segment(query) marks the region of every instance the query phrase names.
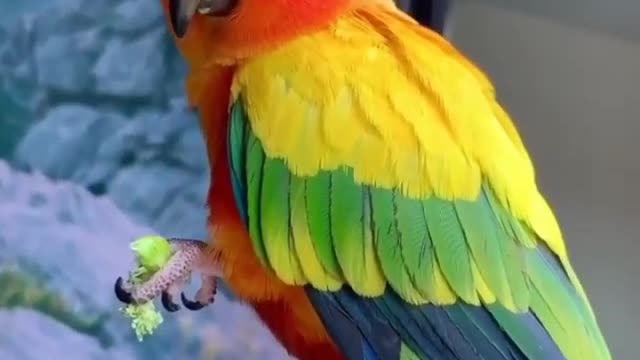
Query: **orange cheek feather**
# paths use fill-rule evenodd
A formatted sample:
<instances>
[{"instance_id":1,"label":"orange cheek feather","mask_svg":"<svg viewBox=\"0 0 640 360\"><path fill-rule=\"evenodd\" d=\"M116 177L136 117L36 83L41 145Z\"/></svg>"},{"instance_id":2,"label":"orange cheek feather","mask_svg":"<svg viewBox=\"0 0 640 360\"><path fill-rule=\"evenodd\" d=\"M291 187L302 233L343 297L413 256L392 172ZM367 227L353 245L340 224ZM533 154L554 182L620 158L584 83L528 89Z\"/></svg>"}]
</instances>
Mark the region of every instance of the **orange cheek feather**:
<instances>
[{"instance_id":1,"label":"orange cheek feather","mask_svg":"<svg viewBox=\"0 0 640 360\"><path fill-rule=\"evenodd\" d=\"M329 360L342 360L343 358L330 338L302 288L286 285L260 263L253 250L249 235L236 206L230 178L225 136L227 129L229 87L233 70L229 68L221 68L218 72L206 74L192 74L187 82L190 96L190 102L198 107L210 157L213 170L212 175L212 185L208 197L208 204L211 212L209 221L215 240L212 244L212 257L222 262L226 283L238 297L252 306L262 320L270 329L274 335L291 354L302 360L324 359Z\"/></svg>"}]
</instances>

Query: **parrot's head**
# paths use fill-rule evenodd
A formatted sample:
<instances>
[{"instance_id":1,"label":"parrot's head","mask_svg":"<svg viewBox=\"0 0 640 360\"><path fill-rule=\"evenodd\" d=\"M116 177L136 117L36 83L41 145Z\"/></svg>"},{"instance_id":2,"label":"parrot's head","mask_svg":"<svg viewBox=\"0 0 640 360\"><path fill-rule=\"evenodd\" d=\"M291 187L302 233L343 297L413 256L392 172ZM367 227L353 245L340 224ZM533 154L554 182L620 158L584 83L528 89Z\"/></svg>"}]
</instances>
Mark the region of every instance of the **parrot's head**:
<instances>
[{"instance_id":1,"label":"parrot's head","mask_svg":"<svg viewBox=\"0 0 640 360\"><path fill-rule=\"evenodd\" d=\"M350 8L356 2L392 2L392 0L162 0L170 24L178 46L192 66L214 63L223 64L232 64L263 50L325 26Z\"/></svg>"},{"instance_id":2,"label":"parrot's head","mask_svg":"<svg viewBox=\"0 0 640 360\"><path fill-rule=\"evenodd\" d=\"M214 64L232 65L259 52L328 25L342 15L358 7L373 6L392 8L396 7L394 0L162 0L170 24L178 46L191 66L199 67ZM450 0L400 0L398 4L408 10L412 11L417 18L428 16L432 19L434 10L441 13L442 4ZM435 17L433 23L438 21Z\"/></svg>"}]
</instances>

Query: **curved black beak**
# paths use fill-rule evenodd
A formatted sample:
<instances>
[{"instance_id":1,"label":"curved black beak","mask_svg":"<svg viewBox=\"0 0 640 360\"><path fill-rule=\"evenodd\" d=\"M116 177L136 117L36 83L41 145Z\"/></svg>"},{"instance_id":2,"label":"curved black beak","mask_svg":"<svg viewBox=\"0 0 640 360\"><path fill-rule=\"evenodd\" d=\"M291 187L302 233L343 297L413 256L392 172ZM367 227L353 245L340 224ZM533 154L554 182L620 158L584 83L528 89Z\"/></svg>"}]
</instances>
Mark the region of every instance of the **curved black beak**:
<instances>
[{"instance_id":1,"label":"curved black beak","mask_svg":"<svg viewBox=\"0 0 640 360\"><path fill-rule=\"evenodd\" d=\"M177 37L180 38L184 37L188 29L190 23L197 10L200 0L169 0L169 13L171 25L174 32Z\"/></svg>"}]
</instances>

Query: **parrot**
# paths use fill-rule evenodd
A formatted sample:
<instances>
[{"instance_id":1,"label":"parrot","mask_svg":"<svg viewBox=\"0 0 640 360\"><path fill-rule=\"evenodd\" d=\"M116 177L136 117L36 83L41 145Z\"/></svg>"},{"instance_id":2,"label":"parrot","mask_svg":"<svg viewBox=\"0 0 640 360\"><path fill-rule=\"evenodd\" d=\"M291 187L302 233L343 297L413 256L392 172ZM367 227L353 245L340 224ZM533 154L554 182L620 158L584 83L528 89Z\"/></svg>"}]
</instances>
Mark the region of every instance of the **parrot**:
<instances>
[{"instance_id":1,"label":"parrot","mask_svg":"<svg viewBox=\"0 0 640 360\"><path fill-rule=\"evenodd\" d=\"M172 36L189 69L185 84L189 107L197 111L211 168L210 187L206 199L210 240L179 241L172 259L144 284L126 288L119 277L115 287L117 297L124 303L145 303L159 296L169 312L182 308L172 300L180 293L183 306L196 312L214 301L215 279L222 279L230 291L251 309L291 356L304 360L476 360L527 359L610 360L612 356L586 293L571 262L560 226L549 203L538 188L533 162L511 116L499 101L492 80L443 34L445 22L438 0L420 2L428 8L421 23L390 0L161 0ZM203 286L192 301L180 291L185 282L196 272L202 273Z\"/></svg>"}]
</instances>

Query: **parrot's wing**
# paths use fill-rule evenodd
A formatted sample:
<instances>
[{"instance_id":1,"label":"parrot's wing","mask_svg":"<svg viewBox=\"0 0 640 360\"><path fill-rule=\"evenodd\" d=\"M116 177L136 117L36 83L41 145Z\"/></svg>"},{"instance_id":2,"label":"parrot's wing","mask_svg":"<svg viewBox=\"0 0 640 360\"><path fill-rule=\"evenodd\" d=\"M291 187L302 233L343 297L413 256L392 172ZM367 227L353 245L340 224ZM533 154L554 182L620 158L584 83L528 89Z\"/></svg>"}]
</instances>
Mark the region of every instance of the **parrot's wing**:
<instances>
[{"instance_id":1,"label":"parrot's wing","mask_svg":"<svg viewBox=\"0 0 640 360\"><path fill-rule=\"evenodd\" d=\"M242 66L236 75L229 138L229 152L235 196L259 258L286 284L306 286L308 295L330 334L349 359L563 359L611 359L585 295L569 263L556 219L536 187L532 165L511 121L496 102L489 81L439 37L416 27L409 27L401 15L359 14L354 20L341 20L334 29L301 39Z\"/></svg>"}]
</instances>

